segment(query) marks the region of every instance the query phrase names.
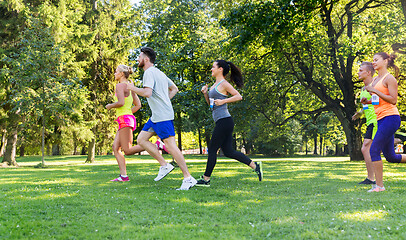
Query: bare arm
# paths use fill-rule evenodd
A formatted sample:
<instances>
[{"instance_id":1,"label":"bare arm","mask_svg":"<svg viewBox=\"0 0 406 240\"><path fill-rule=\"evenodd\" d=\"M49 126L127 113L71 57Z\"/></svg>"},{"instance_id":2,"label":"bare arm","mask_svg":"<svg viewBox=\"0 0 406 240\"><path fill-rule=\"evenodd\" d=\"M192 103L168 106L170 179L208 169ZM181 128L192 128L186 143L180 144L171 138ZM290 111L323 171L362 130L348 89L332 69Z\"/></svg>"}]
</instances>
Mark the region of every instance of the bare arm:
<instances>
[{"instance_id":1,"label":"bare arm","mask_svg":"<svg viewBox=\"0 0 406 240\"><path fill-rule=\"evenodd\" d=\"M132 110L132 113L134 113L138 111L141 107L141 102L139 98L135 92L131 91L131 92L133 99L133 103L134 105L131 110Z\"/></svg>"},{"instance_id":2,"label":"bare arm","mask_svg":"<svg viewBox=\"0 0 406 240\"><path fill-rule=\"evenodd\" d=\"M208 104L210 104L209 100L208 91L208 85L206 84L207 85L203 86L201 90L204 95L205 99Z\"/></svg>"},{"instance_id":3,"label":"bare arm","mask_svg":"<svg viewBox=\"0 0 406 240\"><path fill-rule=\"evenodd\" d=\"M118 108L124 105L125 103L125 97L124 92L125 94L126 84L124 83L118 83L116 86L116 94L118 101L110 104L107 104L106 107L109 111L112 108Z\"/></svg>"},{"instance_id":4,"label":"bare arm","mask_svg":"<svg viewBox=\"0 0 406 240\"><path fill-rule=\"evenodd\" d=\"M215 100L215 105L219 106L224 104L229 103L240 101L242 100L242 97L238 91L229 83L225 81L221 84L225 91L233 96L222 100L218 99Z\"/></svg>"},{"instance_id":5,"label":"bare arm","mask_svg":"<svg viewBox=\"0 0 406 240\"><path fill-rule=\"evenodd\" d=\"M176 85L174 84L170 86L169 89L169 98L171 99L175 96L178 91L178 89Z\"/></svg>"},{"instance_id":6,"label":"bare arm","mask_svg":"<svg viewBox=\"0 0 406 240\"><path fill-rule=\"evenodd\" d=\"M361 117L364 111L362 108L361 110L356 112L352 117L352 119L353 121Z\"/></svg>"},{"instance_id":7,"label":"bare arm","mask_svg":"<svg viewBox=\"0 0 406 240\"><path fill-rule=\"evenodd\" d=\"M140 88L134 86L133 82L127 84L127 89L128 89L136 93L137 95L148 98L151 97L152 93L152 89L148 87Z\"/></svg>"}]
</instances>

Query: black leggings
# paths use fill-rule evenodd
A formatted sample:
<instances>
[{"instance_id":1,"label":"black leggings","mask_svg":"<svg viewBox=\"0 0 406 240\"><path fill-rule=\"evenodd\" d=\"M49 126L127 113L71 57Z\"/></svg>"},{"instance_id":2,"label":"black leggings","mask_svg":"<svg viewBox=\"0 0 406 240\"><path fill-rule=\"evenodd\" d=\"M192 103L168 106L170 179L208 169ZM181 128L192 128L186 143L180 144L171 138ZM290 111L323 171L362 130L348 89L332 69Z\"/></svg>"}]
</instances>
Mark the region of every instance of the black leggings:
<instances>
[{"instance_id":1,"label":"black leggings","mask_svg":"<svg viewBox=\"0 0 406 240\"><path fill-rule=\"evenodd\" d=\"M216 121L215 126L208 148L208 159L206 167L205 176L210 177L215 166L217 161L217 152L219 148L221 148L225 156L229 158L235 159L247 165L248 165L253 161L242 153L234 150L232 145L233 139L232 135L234 127L234 123L232 117L226 117L228 118L223 118Z\"/></svg>"}]
</instances>

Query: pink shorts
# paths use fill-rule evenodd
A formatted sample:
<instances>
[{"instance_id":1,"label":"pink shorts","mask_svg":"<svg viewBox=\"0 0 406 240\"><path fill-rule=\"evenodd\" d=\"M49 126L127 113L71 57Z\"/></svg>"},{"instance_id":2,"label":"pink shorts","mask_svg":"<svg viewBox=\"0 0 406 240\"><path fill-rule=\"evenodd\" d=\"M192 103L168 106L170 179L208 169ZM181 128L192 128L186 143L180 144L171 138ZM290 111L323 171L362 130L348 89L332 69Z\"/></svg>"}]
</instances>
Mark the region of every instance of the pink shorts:
<instances>
[{"instance_id":1,"label":"pink shorts","mask_svg":"<svg viewBox=\"0 0 406 240\"><path fill-rule=\"evenodd\" d=\"M131 127L133 131L136 129L136 119L134 115L121 115L123 116L119 116L116 120L117 121L119 126L118 130L125 127Z\"/></svg>"}]
</instances>

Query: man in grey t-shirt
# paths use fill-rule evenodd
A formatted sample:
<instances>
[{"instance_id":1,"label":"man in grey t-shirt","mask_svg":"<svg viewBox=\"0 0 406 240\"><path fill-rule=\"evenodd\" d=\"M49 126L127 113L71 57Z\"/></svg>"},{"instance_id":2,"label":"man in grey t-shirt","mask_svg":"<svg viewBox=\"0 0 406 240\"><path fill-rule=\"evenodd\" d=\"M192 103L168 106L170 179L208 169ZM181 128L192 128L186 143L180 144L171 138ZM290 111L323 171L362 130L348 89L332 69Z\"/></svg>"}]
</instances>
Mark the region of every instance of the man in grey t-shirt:
<instances>
[{"instance_id":1,"label":"man in grey t-shirt","mask_svg":"<svg viewBox=\"0 0 406 240\"><path fill-rule=\"evenodd\" d=\"M161 71L154 66L156 54L152 48L145 47L141 49L141 53L138 58L138 67L144 69L143 82L143 88L135 87L132 83L127 85L127 88L135 92L140 96L146 97L152 112L152 116L144 126L137 139L138 144L142 147L161 164L158 175L154 180L158 181L165 177L170 172L175 168L169 163L167 163L154 144L148 140L156 133L163 141L168 151L175 159L182 171L184 178L181 187L177 190L187 190L194 186L197 181L190 175L183 155L176 144L174 126L173 122L174 118L173 108L170 100L174 97L178 90L175 84Z\"/></svg>"},{"instance_id":2,"label":"man in grey t-shirt","mask_svg":"<svg viewBox=\"0 0 406 240\"><path fill-rule=\"evenodd\" d=\"M152 112L151 121L155 123L160 122L171 120L174 120L174 113L172 105L170 99L168 89L173 91L177 91L175 84L161 71L155 67L152 66L145 70L143 77L143 87L152 89L152 94L147 100Z\"/></svg>"}]
</instances>

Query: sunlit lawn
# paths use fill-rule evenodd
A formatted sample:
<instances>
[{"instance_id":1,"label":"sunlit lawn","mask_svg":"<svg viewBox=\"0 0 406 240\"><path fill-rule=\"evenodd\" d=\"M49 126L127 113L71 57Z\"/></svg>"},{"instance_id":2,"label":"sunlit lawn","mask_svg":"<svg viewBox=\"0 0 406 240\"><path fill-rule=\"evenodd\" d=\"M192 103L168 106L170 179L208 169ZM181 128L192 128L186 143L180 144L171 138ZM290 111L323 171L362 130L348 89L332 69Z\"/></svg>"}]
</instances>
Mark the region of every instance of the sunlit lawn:
<instances>
[{"instance_id":1,"label":"sunlit lawn","mask_svg":"<svg viewBox=\"0 0 406 240\"><path fill-rule=\"evenodd\" d=\"M195 187L188 191L175 191L181 184L181 172L178 168L160 182L153 182L159 165L148 156L136 156L128 158L128 171L131 181L122 183L108 181L118 176L118 169L113 156L97 157L95 164L84 164L85 156L50 157L46 159L49 168L41 169L32 167L41 161L39 157L25 157L16 159L23 167L0 169L0 239L379 239L406 239L406 166L384 163L386 192L381 193L366 193L368 188L355 184L366 177L363 162L350 162L342 158L314 159L310 158L278 160L263 158L265 177L264 182L258 182L255 174L246 166L234 161L219 161L214 171L211 188ZM196 178L204 172L205 156L187 156L189 169Z\"/></svg>"}]
</instances>

